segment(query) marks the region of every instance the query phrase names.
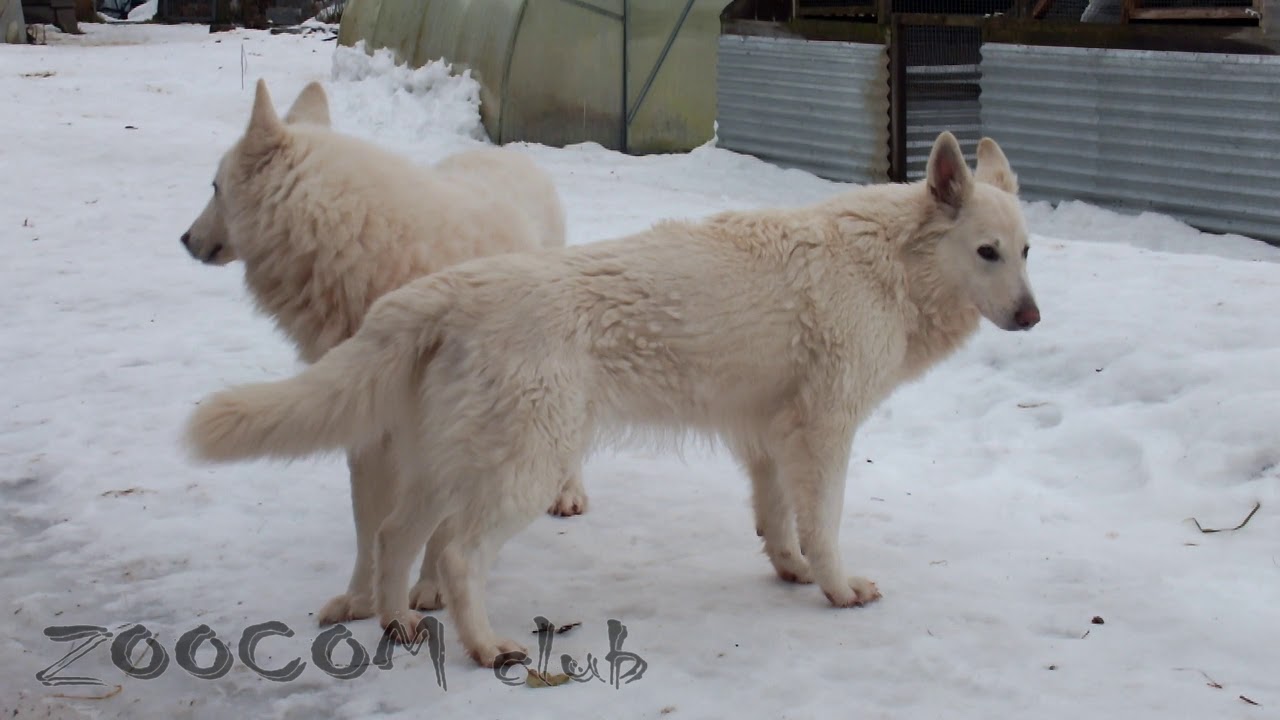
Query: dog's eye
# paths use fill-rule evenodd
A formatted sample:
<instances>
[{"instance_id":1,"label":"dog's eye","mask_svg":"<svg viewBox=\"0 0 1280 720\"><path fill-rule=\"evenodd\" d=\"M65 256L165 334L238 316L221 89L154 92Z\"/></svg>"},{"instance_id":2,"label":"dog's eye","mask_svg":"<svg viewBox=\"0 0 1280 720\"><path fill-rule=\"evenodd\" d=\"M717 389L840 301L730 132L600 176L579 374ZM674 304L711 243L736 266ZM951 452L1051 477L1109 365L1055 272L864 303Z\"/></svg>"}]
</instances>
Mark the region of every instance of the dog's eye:
<instances>
[{"instance_id":1,"label":"dog's eye","mask_svg":"<svg viewBox=\"0 0 1280 720\"><path fill-rule=\"evenodd\" d=\"M1025 260L1028 257L1029 253L1029 246L1023 248L1022 255L1022 256Z\"/></svg>"},{"instance_id":2,"label":"dog's eye","mask_svg":"<svg viewBox=\"0 0 1280 720\"><path fill-rule=\"evenodd\" d=\"M999 260L1000 258L998 251L991 245L982 245L977 250L978 255L985 260L993 262Z\"/></svg>"},{"instance_id":3,"label":"dog's eye","mask_svg":"<svg viewBox=\"0 0 1280 720\"><path fill-rule=\"evenodd\" d=\"M213 190L215 194L217 194L219 190L218 185L216 181L213 181L212 184Z\"/></svg>"}]
</instances>

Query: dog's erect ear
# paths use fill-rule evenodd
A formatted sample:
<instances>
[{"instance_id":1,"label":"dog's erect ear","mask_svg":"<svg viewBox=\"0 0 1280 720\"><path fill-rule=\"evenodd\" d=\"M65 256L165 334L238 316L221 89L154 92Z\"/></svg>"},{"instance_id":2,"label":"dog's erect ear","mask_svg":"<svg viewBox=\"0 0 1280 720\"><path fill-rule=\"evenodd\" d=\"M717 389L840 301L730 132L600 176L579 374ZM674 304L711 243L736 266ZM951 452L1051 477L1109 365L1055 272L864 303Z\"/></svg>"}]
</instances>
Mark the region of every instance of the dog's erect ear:
<instances>
[{"instance_id":1,"label":"dog's erect ear","mask_svg":"<svg viewBox=\"0 0 1280 720\"><path fill-rule=\"evenodd\" d=\"M244 136L244 147L249 152L270 150L280 143L285 134L284 127L274 109L264 80L259 79L257 83L254 102L249 123Z\"/></svg>"},{"instance_id":2,"label":"dog's erect ear","mask_svg":"<svg viewBox=\"0 0 1280 720\"><path fill-rule=\"evenodd\" d=\"M1012 194L1017 194L1019 189L1016 175L1012 170L1006 156L996 142L990 138L984 137L979 142L976 153L977 161L974 177L978 181L987 183Z\"/></svg>"},{"instance_id":3,"label":"dog's erect ear","mask_svg":"<svg viewBox=\"0 0 1280 720\"><path fill-rule=\"evenodd\" d=\"M305 86L284 118L285 124L306 123L329 127L331 123L327 97L322 85L316 81L312 81Z\"/></svg>"},{"instance_id":4,"label":"dog's erect ear","mask_svg":"<svg viewBox=\"0 0 1280 720\"><path fill-rule=\"evenodd\" d=\"M957 211L967 200L972 191L972 177L958 142L952 133L944 131L936 140L927 163L926 174L927 186L932 196L938 203L951 212Z\"/></svg>"}]
</instances>

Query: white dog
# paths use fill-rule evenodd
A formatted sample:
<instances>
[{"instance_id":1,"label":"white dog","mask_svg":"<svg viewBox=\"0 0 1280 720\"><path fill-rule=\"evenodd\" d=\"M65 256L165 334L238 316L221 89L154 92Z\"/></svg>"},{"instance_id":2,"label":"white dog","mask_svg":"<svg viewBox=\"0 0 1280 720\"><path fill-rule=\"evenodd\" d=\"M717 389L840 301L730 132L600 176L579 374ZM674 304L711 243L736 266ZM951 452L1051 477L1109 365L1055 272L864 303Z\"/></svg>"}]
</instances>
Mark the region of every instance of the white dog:
<instances>
[{"instance_id":1,"label":"white dog","mask_svg":"<svg viewBox=\"0 0 1280 720\"><path fill-rule=\"evenodd\" d=\"M194 258L215 266L243 260L247 285L256 303L296 345L304 362L313 362L357 330L375 299L411 280L459 262L483 256L564 246L565 228L562 206L551 179L526 156L510 150L487 148L456 154L431 167L420 167L374 145L331 130L327 98L321 84L309 83L281 122L276 115L264 83L260 80L246 134L221 158L208 205L180 240ZM348 592L331 600L318 614L321 625L372 615L373 535L394 502L395 475L385 439L371 437L350 445L348 455L357 540L357 557ZM586 499L577 468L568 471L563 489L550 508L554 514L573 515L585 511ZM426 556L420 581L408 598L415 607L437 608L435 563Z\"/></svg>"},{"instance_id":2,"label":"white dog","mask_svg":"<svg viewBox=\"0 0 1280 720\"><path fill-rule=\"evenodd\" d=\"M984 317L1004 330L1029 330L1040 318L1026 272L1028 239L1011 169L995 141L979 143L977 171L971 175L954 136L944 132L933 147L923 182L860 187L811 207L723 213L700 222L666 222L627 238L576 247L474 260L411 283L379 299L357 334L291 380L237 387L204 399L188 426L188 442L202 458L296 457L364 442L389 431L402 476L400 501L378 531L375 601L382 625L413 633L417 618L405 602L405 575L418 545L433 533L450 538L438 559L443 592L464 647L481 665L525 648L493 633L482 601L483 579L495 550L538 515L595 442L623 428L702 432L724 440L753 482L754 510L766 553L780 578L801 583L816 582L835 607L859 606L880 597L871 580L845 574L838 539L851 444L856 428L899 384L917 377L963 344Z\"/></svg>"}]
</instances>

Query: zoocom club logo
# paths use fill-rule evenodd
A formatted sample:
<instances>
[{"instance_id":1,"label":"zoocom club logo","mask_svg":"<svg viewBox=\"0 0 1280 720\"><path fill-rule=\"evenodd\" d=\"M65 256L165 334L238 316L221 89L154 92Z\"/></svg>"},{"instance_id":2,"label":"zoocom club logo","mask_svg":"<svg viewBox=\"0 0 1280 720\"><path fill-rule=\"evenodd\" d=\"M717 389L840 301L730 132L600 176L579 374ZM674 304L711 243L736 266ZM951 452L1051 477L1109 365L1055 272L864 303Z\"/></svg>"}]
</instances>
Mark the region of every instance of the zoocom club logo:
<instances>
[{"instance_id":1,"label":"zoocom club logo","mask_svg":"<svg viewBox=\"0 0 1280 720\"><path fill-rule=\"evenodd\" d=\"M72 665L106 643L112 664L126 676L140 681L158 678L174 664L193 677L202 680L217 680L229 674L236 660L269 682L294 682L309 665L299 656L278 667L265 667L256 657L259 643L270 637L294 638L295 631L279 620L247 626L238 639L235 654L208 624L202 624L180 635L171 654L150 629L141 624L126 625L113 630L97 625L67 625L46 627L43 634L53 642L72 644L72 649L56 662L36 673L36 678L43 686L106 686L102 679L70 674ZM414 657L425 647L439 688L448 691L445 673L444 626L438 619L428 616L420 623L418 632L411 643L399 643L394 639L399 628L394 624L384 631L372 656L344 624L333 625L316 636L310 646L311 665L337 680L353 680L373 668L392 670L397 646ZM643 678L649 664L637 654L621 647L629 634L625 624L610 618L607 623L609 652L597 658L588 652L583 663L567 654L559 655L562 682L603 681L617 688ZM557 628L543 616L535 617L538 651L536 660L522 653L509 653L499 657L493 670L496 679L507 685L521 685L527 682L513 672L517 666L542 678L549 677L554 637L567 628ZM206 643L215 651L213 659L200 665L196 654ZM351 655L349 662L339 664L334 655L345 646Z\"/></svg>"}]
</instances>

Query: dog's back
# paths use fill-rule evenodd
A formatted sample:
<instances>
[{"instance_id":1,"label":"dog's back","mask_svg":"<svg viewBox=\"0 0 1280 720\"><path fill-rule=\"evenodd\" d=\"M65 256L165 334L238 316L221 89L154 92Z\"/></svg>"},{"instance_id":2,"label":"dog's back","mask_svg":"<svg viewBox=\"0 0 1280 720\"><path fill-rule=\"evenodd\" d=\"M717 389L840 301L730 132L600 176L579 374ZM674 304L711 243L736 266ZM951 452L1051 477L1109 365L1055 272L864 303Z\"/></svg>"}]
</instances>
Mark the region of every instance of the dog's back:
<instances>
[{"instance_id":1,"label":"dog's back","mask_svg":"<svg viewBox=\"0 0 1280 720\"><path fill-rule=\"evenodd\" d=\"M312 362L356 331L374 300L413 279L473 258L564 245L563 210L551 180L527 158L513 151L496 149L465 153L440 168L420 166L372 144L317 126L291 128L290 166L264 170L258 227L269 230L253 240L256 251L240 252L246 261L246 278L258 304L295 342L304 361Z\"/></svg>"},{"instance_id":2,"label":"dog's back","mask_svg":"<svg viewBox=\"0 0 1280 720\"><path fill-rule=\"evenodd\" d=\"M548 175L528 155L508 149L487 147L457 153L447 157L435 165L443 181L467 196L468 203L477 216L487 217L492 213L508 215L507 221L525 223L529 234L538 248L564 247L566 231L564 210L554 185Z\"/></svg>"}]
</instances>

